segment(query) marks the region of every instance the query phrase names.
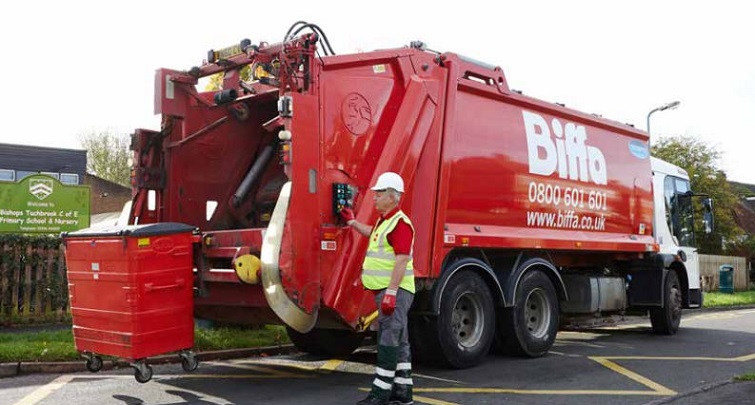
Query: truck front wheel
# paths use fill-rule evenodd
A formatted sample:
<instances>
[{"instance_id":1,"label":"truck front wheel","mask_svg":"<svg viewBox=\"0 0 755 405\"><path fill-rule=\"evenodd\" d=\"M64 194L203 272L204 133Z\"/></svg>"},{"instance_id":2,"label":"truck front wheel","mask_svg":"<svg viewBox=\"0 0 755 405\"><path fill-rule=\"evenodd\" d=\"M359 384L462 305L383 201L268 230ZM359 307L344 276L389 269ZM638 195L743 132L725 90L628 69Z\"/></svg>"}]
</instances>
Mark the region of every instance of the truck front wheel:
<instances>
[{"instance_id":1,"label":"truck front wheel","mask_svg":"<svg viewBox=\"0 0 755 405\"><path fill-rule=\"evenodd\" d=\"M530 357L538 357L546 354L555 341L559 322L559 313L555 288L546 274L538 270L530 270L523 275L516 290L514 306L503 311L503 321L497 331L497 341L502 350L512 354Z\"/></svg>"},{"instance_id":2,"label":"truck front wheel","mask_svg":"<svg viewBox=\"0 0 755 405\"><path fill-rule=\"evenodd\" d=\"M680 284L677 274L673 271L669 271L664 282L664 307L655 307L650 309L650 316L653 333L665 335L673 335L678 331L680 324L682 313L682 297Z\"/></svg>"}]
</instances>

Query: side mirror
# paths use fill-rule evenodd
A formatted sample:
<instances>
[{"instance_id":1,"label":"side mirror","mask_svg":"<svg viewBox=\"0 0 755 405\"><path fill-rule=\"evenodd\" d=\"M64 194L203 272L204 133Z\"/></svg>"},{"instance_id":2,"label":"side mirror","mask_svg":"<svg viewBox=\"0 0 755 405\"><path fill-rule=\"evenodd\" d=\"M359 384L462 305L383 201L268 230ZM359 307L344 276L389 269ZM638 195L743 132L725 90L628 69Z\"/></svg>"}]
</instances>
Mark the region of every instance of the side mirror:
<instances>
[{"instance_id":1,"label":"side mirror","mask_svg":"<svg viewBox=\"0 0 755 405\"><path fill-rule=\"evenodd\" d=\"M704 230L706 234L711 234L714 230L713 199L708 197L702 200L704 210L703 211L703 220Z\"/></svg>"}]
</instances>

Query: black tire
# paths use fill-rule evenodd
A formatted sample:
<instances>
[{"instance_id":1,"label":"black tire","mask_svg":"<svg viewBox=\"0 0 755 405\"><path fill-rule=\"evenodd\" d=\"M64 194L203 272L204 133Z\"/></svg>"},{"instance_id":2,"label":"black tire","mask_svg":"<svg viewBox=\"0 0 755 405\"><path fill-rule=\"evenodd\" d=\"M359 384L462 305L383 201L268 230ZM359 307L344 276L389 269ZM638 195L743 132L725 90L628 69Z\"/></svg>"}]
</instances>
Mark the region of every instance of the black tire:
<instances>
[{"instance_id":1,"label":"black tire","mask_svg":"<svg viewBox=\"0 0 755 405\"><path fill-rule=\"evenodd\" d=\"M198 368L199 362L195 355L187 355L185 356L181 356L181 363L183 370L187 372L192 372L194 371Z\"/></svg>"},{"instance_id":2,"label":"black tire","mask_svg":"<svg viewBox=\"0 0 755 405\"><path fill-rule=\"evenodd\" d=\"M360 346L364 338L364 334L355 332L350 330L334 329L320 329L316 328L305 334L300 333L289 327L286 327L289 338L298 350L315 355L328 356L342 356L349 355Z\"/></svg>"},{"instance_id":3,"label":"black tire","mask_svg":"<svg viewBox=\"0 0 755 405\"><path fill-rule=\"evenodd\" d=\"M460 369L474 366L482 362L489 351L494 338L495 322L495 310L491 293L487 285L479 275L471 271L461 271L450 279L445 287L441 298L439 315L429 323L431 333L436 335L442 358L438 360L445 365Z\"/></svg>"},{"instance_id":4,"label":"black tire","mask_svg":"<svg viewBox=\"0 0 755 405\"><path fill-rule=\"evenodd\" d=\"M654 307L650 309L650 316L652 328L655 334L666 335L674 335L679 329L682 313L682 296L680 283L677 274L673 271L669 271L666 277L663 290L664 298L664 307Z\"/></svg>"},{"instance_id":5,"label":"black tire","mask_svg":"<svg viewBox=\"0 0 755 405\"><path fill-rule=\"evenodd\" d=\"M539 357L545 355L554 343L558 331L559 319L559 310L557 296L554 286L546 274L538 270L530 270L523 275L516 290L514 306L503 310L503 319L496 332L497 345L500 351L510 354L528 357Z\"/></svg>"},{"instance_id":6,"label":"black tire","mask_svg":"<svg viewBox=\"0 0 755 405\"><path fill-rule=\"evenodd\" d=\"M92 356L92 357L87 359L86 362L86 366L87 370L93 373L99 372L102 368L103 366L103 362L100 356Z\"/></svg>"},{"instance_id":7,"label":"black tire","mask_svg":"<svg viewBox=\"0 0 755 405\"><path fill-rule=\"evenodd\" d=\"M145 365L145 373L142 373L138 367L135 367L135 369L134 376L137 382L142 383L146 383L151 380L151 379L153 375L153 370L151 366L149 365Z\"/></svg>"}]
</instances>

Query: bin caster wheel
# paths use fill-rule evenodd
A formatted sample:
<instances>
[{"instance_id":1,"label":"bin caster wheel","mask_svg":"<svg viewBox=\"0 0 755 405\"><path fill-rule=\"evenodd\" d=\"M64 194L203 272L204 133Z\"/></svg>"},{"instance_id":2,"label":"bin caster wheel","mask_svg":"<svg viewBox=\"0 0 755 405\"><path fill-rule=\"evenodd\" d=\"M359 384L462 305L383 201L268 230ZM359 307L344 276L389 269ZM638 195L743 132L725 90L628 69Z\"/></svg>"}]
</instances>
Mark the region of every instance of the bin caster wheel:
<instances>
[{"instance_id":1,"label":"bin caster wheel","mask_svg":"<svg viewBox=\"0 0 755 405\"><path fill-rule=\"evenodd\" d=\"M186 355L181 355L181 361L182 367L184 371L189 372L195 371L198 367L199 362L196 357L192 354L188 354Z\"/></svg>"},{"instance_id":2,"label":"bin caster wheel","mask_svg":"<svg viewBox=\"0 0 755 405\"><path fill-rule=\"evenodd\" d=\"M146 383L152 379L153 373L153 368L149 365L141 365L135 367L135 371L134 375L137 382L142 383Z\"/></svg>"},{"instance_id":3,"label":"bin caster wheel","mask_svg":"<svg viewBox=\"0 0 755 405\"><path fill-rule=\"evenodd\" d=\"M93 373L99 372L102 368L103 366L103 362L100 356L92 356L92 357L86 359L86 369Z\"/></svg>"}]
</instances>

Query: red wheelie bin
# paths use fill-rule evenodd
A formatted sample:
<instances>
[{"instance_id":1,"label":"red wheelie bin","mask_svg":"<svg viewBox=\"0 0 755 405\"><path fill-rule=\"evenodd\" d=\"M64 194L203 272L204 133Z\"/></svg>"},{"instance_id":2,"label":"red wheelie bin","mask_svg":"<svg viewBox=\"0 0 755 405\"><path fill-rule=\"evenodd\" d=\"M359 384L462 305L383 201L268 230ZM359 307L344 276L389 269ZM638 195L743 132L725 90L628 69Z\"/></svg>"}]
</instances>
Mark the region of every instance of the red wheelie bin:
<instances>
[{"instance_id":1,"label":"red wheelie bin","mask_svg":"<svg viewBox=\"0 0 755 405\"><path fill-rule=\"evenodd\" d=\"M101 354L125 359L135 368L135 379L143 384L152 378L152 368L144 361L149 357L178 351L184 369L192 372L199 363L191 350L194 344L193 291L193 248L195 229L188 225L175 223L134 225L113 229L90 229L64 234L69 294L73 325L73 335L76 348L86 359L87 368L94 373L102 368Z\"/></svg>"}]
</instances>

